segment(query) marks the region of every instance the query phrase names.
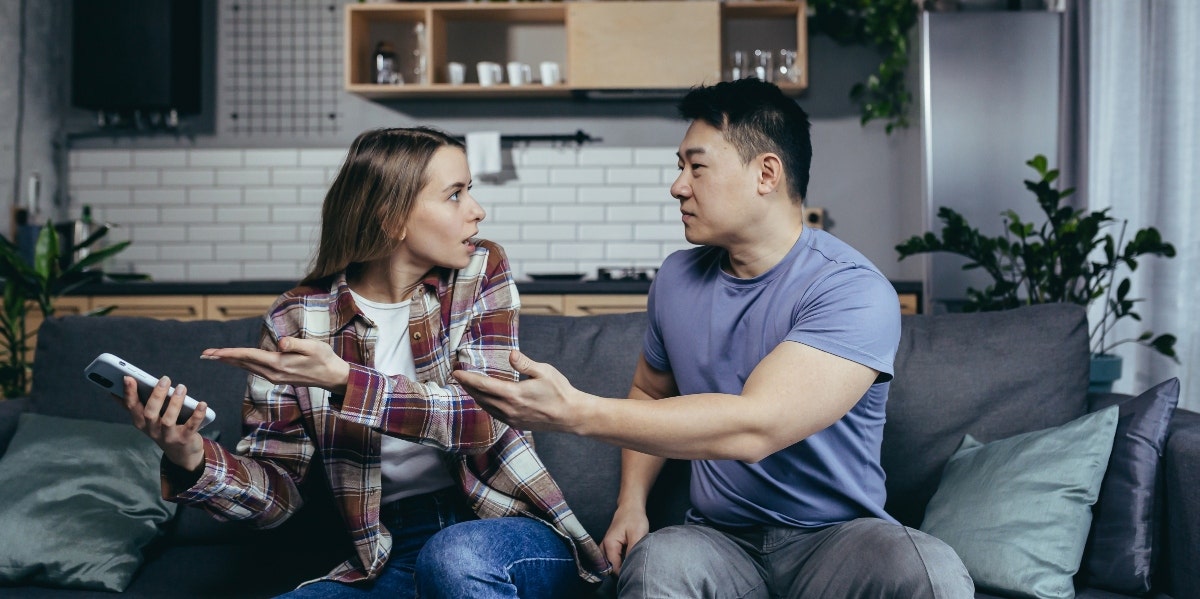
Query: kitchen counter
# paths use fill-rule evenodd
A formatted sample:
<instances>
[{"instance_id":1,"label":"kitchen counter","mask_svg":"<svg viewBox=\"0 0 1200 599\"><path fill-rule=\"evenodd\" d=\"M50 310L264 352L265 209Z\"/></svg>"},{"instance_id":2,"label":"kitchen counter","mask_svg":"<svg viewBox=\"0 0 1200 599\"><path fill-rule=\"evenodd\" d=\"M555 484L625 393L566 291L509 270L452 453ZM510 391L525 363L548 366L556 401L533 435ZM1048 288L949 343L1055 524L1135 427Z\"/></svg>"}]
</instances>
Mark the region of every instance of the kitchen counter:
<instances>
[{"instance_id":1,"label":"kitchen counter","mask_svg":"<svg viewBox=\"0 0 1200 599\"><path fill-rule=\"evenodd\" d=\"M212 282L109 282L84 286L68 294L77 296L168 295L279 295L295 286L295 281L275 280L238 280L240 281ZM517 285L519 293L535 295L596 294L647 294L651 281L598 281L594 280L574 281L540 281L518 280Z\"/></svg>"}]
</instances>

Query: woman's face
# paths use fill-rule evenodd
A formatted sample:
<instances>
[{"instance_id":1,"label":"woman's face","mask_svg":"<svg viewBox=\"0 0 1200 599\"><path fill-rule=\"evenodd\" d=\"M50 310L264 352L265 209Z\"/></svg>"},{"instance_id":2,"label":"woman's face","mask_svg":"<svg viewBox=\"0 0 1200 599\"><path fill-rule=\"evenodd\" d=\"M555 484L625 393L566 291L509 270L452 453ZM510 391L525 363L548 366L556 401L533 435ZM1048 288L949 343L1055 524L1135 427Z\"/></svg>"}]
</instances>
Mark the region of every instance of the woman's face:
<instances>
[{"instance_id":1,"label":"woman's face","mask_svg":"<svg viewBox=\"0 0 1200 599\"><path fill-rule=\"evenodd\" d=\"M424 271L437 266L457 269L466 267L475 248L472 238L478 234L478 223L484 219L486 213L470 194L471 178L465 154L460 148L446 146L436 151L427 168L428 183L418 194L405 227L406 235L399 249L407 259Z\"/></svg>"}]
</instances>

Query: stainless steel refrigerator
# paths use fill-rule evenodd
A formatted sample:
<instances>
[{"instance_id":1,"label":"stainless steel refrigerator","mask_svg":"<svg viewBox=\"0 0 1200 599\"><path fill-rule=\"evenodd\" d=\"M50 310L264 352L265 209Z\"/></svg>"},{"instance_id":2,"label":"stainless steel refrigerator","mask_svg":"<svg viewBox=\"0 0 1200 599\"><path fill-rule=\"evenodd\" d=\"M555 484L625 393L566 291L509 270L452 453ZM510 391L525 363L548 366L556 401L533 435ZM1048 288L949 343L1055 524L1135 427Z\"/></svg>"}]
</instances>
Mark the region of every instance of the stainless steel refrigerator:
<instances>
[{"instance_id":1,"label":"stainless steel refrigerator","mask_svg":"<svg viewBox=\"0 0 1200 599\"><path fill-rule=\"evenodd\" d=\"M986 235L999 235L1003 229L1002 210L1013 209L1027 221L1040 213L1034 195L1025 189L1023 180L1036 178L1034 171L1024 163L1039 153L1045 155L1052 165L1057 165L1060 13L1039 11L997 12L922 13L919 36L921 82L919 103L922 114L922 188L926 230L940 232L941 224L935 217L940 206L949 206ZM964 298L967 285L980 289L992 279L976 271L963 271L964 258L940 253L912 259L924 259L926 308L935 312L951 310Z\"/></svg>"}]
</instances>

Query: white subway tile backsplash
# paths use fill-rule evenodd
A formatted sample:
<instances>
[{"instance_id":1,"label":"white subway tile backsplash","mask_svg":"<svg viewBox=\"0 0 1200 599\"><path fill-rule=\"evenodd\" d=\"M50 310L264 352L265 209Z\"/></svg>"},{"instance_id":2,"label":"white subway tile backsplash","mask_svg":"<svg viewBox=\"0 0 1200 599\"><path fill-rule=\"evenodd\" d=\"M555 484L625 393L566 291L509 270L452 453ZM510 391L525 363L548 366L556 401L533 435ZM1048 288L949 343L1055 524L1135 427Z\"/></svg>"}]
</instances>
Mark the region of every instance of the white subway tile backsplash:
<instances>
[{"instance_id":1,"label":"white subway tile backsplash","mask_svg":"<svg viewBox=\"0 0 1200 599\"><path fill-rule=\"evenodd\" d=\"M663 147L659 148L638 148L634 150L634 157L633 164L638 166L659 167L669 167L673 168L677 165L678 161L677 153L678 149L674 147Z\"/></svg>"},{"instance_id":2,"label":"white subway tile backsplash","mask_svg":"<svg viewBox=\"0 0 1200 599\"><path fill-rule=\"evenodd\" d=\"M268 222L270 211L269 207L234 207L218 206L215 211L217 223L239 223Z\"/></svg>"},{"instance_id":3,"label":"white subway tile backsplash","mask_svg":"<svg viewBox=\"0 0 1200 599\"><path fill-rule=\"evenodd\" d=\"M105 179L104 183L106 186L115 187L155 186L159 185L159 172L156 170L140 170L113 169L105 171Z\"/></svg>"},{"instance_id":4,"label":"white subway tile backsplash","mask_svg":"<svg viewBox=\"0 0 1200 599\"><path fill-rule=\"evenodd\" d=\"M553 222L563 223L570 222L575 222L585 224L595 222L604 222L605 214L605 209L601 206L555 206L550 208L550 217Z\"/></svg>"},{"instance_id":5,"label":"white subway tile backsplash","mask_svg":"<svg viewBox=\"0 0 1200 599\"><path fill-rule=\"evenodd\" d=\"M243 241L243 227L236 225L226 225L222 226L214 225L194 225L186 228L186 237L188 241L202 241L215 243L238 242Z\"/></svg>"},{"instance_id":6,"label":"white subway tile backsplash","mask_svg":"<svg viewBox=\"0 0 1200 599\"><path fill-rule=\"evenodd\" d=\"M161 171L161 181L164 186L171 187L178 186L183 187L206 186L211 186L215 184L216 179L215 170L203 168L201 169L165 169Z\"/></svg>"},{"instance_id":7,"label":"white subway tile backsplash","mask_svg":"<svg viewBox=\"0 0 1200 599\"><path fill-rule=\"evenodd\" d=\"M214 248L212 244L184 244L180 245L168 244L164 244L160 246L159 252L161 260L189 262L200 261L211 261L214 256Z\"/></svg>"},{"instance_id":8,"label":"white subway tile backsplash","mask_svg":"<svg viewBox=\"0 0 1200 599\"><path fill-rule=\"evenodd\" d=\"M159 187L150 189L137 189L133 190L133 203L140 205L182 205L187 203L186 192L182 189L168 189Z\"/></svg>"},{"instance_id":9,"label":"white subway tile backsplash","mask_svg":"<svg viewBox=\"0 0 1200 599\"><path fill-rule=\"evenodd\" d=\"M278 150L270 149L249 149L244 151L244 165L249 167L256 166L264 166L293 167L299 165L299 151L295 149Z\"/></svg>"},{"instance_id":10,"label":"white subway tile backsplash","mask_svg":"<svg viewBox=\"0 0 1200 599\"><path fill-rule=\"evenodd\" d=\"M324 168L273 168L270 173L272 185L285 186L301 186L305 185L326 186L332 181L327 176Z\"/></svg>"},{"instance_id":11,"label":"white subway tile backsplash","mask_svg":"<svg viewBox=\"0 0 1200 599\"><path fill-rule=\"evenodd\" d=\"M72 171L70 184L73 189L96 186L102 186L104 182L104 173L100 170L77 169Z\"/></svg>"},{"instance_id":12,"label":"white subway tile backsplash","mask_svg":"<svg viewBox=\"0 0 1200 599\"><path fill-rule=\"evenodd\" d=\"M522 198L522 203L526 205L555 204L572 204L576 203L576 188L567 186L559 186L557 187L527 187L523 189Z\"/></svg>"},{"instance_id":13,"label":"white subway tile backsplash","mask_svg":"<svg viewBox=\"0 0 1200 599\"><path fill-rule=\"evenodd\" d=\"M269 257L273 260L296 261L304 261L315 255L315 249L311 244L288 243L270 243L270 248Z\"/></svg>"},{"instance_id":14,"label":"white subway tile backsplash","mask_svg":"<svg viewBox=\"0 0 1200 599\"><path fill-rule=\"evenodd\" d=\"M270 210L270 217L265 216L255 221L239 221L242 222L266 222L278 224L283 223L312 224L320 223L321 217L321 206L304 205L302 206L273 206Z\"/></svg>"},{"instance_id":15,"label":"white subway tile backsplash","mask_svg":"<svg viewBox=\"0 0 1200 599\"><path fill-rule=\"evenodd\" d=\"M270 183L270 170L263 168L257 168L253 169L218 169L216 172L218 186L235 186L258 185L266 185Z\"/></svg>"},{"instance_id":16,"label":"white subway tile backsplash","mask_svg":"<svg viewBox=\"0 0 1200 599\"><path fill-rule=\"evenodd\" d=\"M605 245L605 257L615 260L650 260L660 258L661 245L654 243L626 242L612 242Z\"/></svg>"},{"instance_id":17,"label":"white subway tile backsplash","mask_svg":"<svg viewBox=\"0 0 1200 599\"><path fill-rule=\"evenodd\" d=\"M130 204L132 199L132 192L127 189L114 189L100 188L92 189L78 189L73 192L75 201L81 205L106 206L126 206Z\"/></svg>"},{"instance_id":18,"label":"white subway tile backsplash","mask_svg":"<svg viewBox=\"0 0 1200 599\"><path fill-rule=\"evenodd\" d=\"M249 242L245 243L238 243L220 244L215 247L215 258L218 260L229 261L259 261L268 259L270 248L268 243Z\"/></svg>"},{"instance_id":19,"label":"white subway tile backsplash","mask_svg":"<svg viewBox=\"0 0 1200 599\"><path fill-rule=\"evenodd\" d=\"M127 227L131 238L137 247L153 247L147 242L178 242L190 239L187 228L181 225L140 224ZM122 256L128 258L128 252L134 248L132 246L123 252Z\"/></svg>"},{"instance_id":20,"label":"white subway tile backsplash","mask_svg":"<svg viewBox=\"0 0 1200 599\"><path fill-rule=\"evenodd\" d=\"M186 266L186 276L189 281L226 281L242 279L242 264L238 262L189 262Z\"/></svg>"},{"instance_id":21,"label":"white subway tile backsplash","mask_svg":"<svg viewBox=\"0 0 1200 599\"><path fill-rule=\"evenodd\" d=\"M521 227L520 238L524 241L575 241L577 236L574 224L550 224L548 225L524 225Z\"/></svg>"},{"instance_id":22,"label":"white subway tile backsplash","mask_svg":"<svg viewBox=\"0 0 1200 599\"><path fill-rule=\"evenodd\" d=\"M549 222L549 208L545 206L504 205L495 207L492 211L494 222Z\"/></svg>"},{"instance_id":23,"label":"white subway tile backsplash","mask_svg":"<svg viewBox=\"0 0 1200 599\"><path fill-rule=\"evenodd\" d=\"M636 205L610 205L605 208L606 220L610 222L652 222L659 221L663 210L656 206Z\"/></svg>"},{"instance_id":24,"label":"white subway tile backsplash","mask_svg":"<svg viewBox=\"0 0 1200 599\"><path fill-rule=\"evenodd\" d=\"M187 162L187 156L185 151L138 150L132 151L132 165L139 168L168 167L179 167L186 166Z\"/></svg>"},{"instance_id":25,"label":"white subway tile backsplash","mask_svg":"<svg viewBox=\"0 0 1200 599\"><path fill-rule=\"evenodd\" d=\"M195 167L238 167L243 165L243 155L241 150L189 150L188 165Z\"/></svg>"},{"instance_id":26,"label":"white subway tile backsplash","mask_svg":"<svg viewBox=\"0 0 1200 599\"><path fill-rule=\"evenodd\" d=\"M347 149L301 149L299 152L299 162L300 166L313 167L339 168L347 154Z\"/></svg>"},{"instance_id":27,"label":"white subway tile backsplash","mask_svg":"<svg viewBox=\"0 0 1200 599\"><path fill-rule=\"evenodd\" d=\"M129 238L134 244L110 263L114 272L146 272L158 280L299 279L305 272L319 239L321 203L346 154L345 149L246 148L242 149L124 150L71 150L68 162L72 206L93 205L96 219L126 225L110 234L111 243ZM676 174L674 148L535 147L513 147L500 176L477 179L472 193L488 213L479 235L504 245L516 276L531 272L585 272L593 276L598 266L657 266L668 253L687 246L679 223L678 202L670 197L669 187Z\"/></svg>"},{"instance_id":28,"label":"white subway tile backsplash","mask_svg":"<svg viewBox=\"0 0 1200 599\"><path fill-rule=\"evenodd\" d=\"M600 168L591 168L576 167L572 168L561 168L555 169L550 172L550 183L555 185L572 184L601 184L605 182L604 169Z\"/></svg>"},{"instance_id":29,"label":"white subway tile backsplash","mask_svg":"<svg viewBox=\"0 0 1200 599\"><path fill-rule=\"evenodd\" d=\"M573 147L552 148L532 147L513 151L514 163L524 166L573 166L577 164L578 150Z\"/></svg>"},{"instance_id":30,"label":"white subway tile backsplash","mask_svg":"<svg viewBox=\"0 0 1200 599\"><path fill-rule=\"evenodd\" d=\"M633 164L633 153L631 148L605 148L585 147L578 150L577 163L581 166L625 166Z\"/></svg>"},{"instance_id":31,"label":"white subway tile backsplash","mask_svg":"<svg viewBox=\"0 0 1200 599\"><path fill-rule=\"evenodd\" d=\"M244 227L244 233L246 241L295 241L299 240L307 243L307 239L302 239L297 235L297 225L248 225Z\"/></svg>"},{"instance_id":32,"label":"white subway tile backsplash","mask_svg":"<svg viewBox=\"0 0 1200 599\"><path fill-rule=\"evenodd\" d=\"M184 224L195 223L212 223L215 212L213 208L209 207L200 207L189 205L188 207L178 208L162 208L162 223L180 223Z\"/></svg>"},{"instance_id":33,"label":"white subway tile backsplash","mask_svg":"<svg viewBox=\"0 0 1200 599\"><path fill-rule=\"evenodd\" d=\"M630 203L633 199L632 188L625 186L610 186L599 187L586 187L578 189L578 199L580 204L590 204L600 205L608 203Z\"/></svg>"},{"instance_id":34,"label":"white subway tile backsplash","mask_svg":"<svg viewBox=\"0 0 1200 599\"><path fill-rule=\"evenodd\" d=\"M188 199L190 204L195 205L237 205L242 204L243 189L239 188L222 187L224 188L194 188L188 190Z\"/></svg>"},{"instance_id":35,"label":"white subway tile backsplash","mask_svg":"<svg viewBox=\"0 0 1200 599\"><path fill-rule=\"evenodd\" d=\"M244 201L246 205L279 204L297 204L298 200L298 190L289 188L250 188L245 190Z\"/></svg>"},{"instance_id":36,"label":"white subway tile backsplash","mask_svg":"<svg viewBox=\"0 0 1200 599\"><path fill-rule=\"evenodd\" d=\"M77 161L71 166L81 168L116 167L128 167L132 165L132 157L131 152L123 150L79 150L71 152Z\"/></svg>"},{"instance_id":37,"label":"white subway tile backsplash","mask_svg":"<svg viewBox=\"0 0 1200 599\"><path fill-rule=\"evenodd\" d=\"M618 168L615 167L607 169L607 183L614 184L644 184L659 183L661 179L660 174L660 169L654 168Z\"/></svg>"},{"instance_id":38,"label":"white subway tile backsplash","mask_svg":"<svg viewBox=\"0 0 1200 599\"><path fill-rule=\"evenodd\" d=\"M103 219L112 222L123 225L130 225L140 223L159 223L159 208L110 207L103 209Z\"/></svg>"}]
</instances>

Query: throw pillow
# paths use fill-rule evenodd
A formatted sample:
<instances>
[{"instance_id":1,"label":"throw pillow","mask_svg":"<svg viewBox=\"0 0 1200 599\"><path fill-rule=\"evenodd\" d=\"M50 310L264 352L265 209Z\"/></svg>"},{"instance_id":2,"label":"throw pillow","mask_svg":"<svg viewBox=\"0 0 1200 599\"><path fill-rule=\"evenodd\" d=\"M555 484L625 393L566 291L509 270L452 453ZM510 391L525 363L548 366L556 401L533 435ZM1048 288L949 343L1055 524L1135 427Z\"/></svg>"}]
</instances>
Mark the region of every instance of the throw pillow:
<instances>
[{"instance_id":1,"label":"throw pillow","mask_svg":"<svg viewBox=\"0 0 1200 599\"><path fill-rule=\"evenodd\" d=\"M159 527L172 517L175 506L160 499L159 465L161 450L133 426L24 413L7 451L0 460L0 539L20 542L0 542L0 581L123 592L142 562L141 548L159 534Z\"/></svg>"},{"instance_id":2,"label":"throw pillow","mask_svg":"<svg viewBox=\"0 0 1200 599\"><path fill-rule=\"evenodd\" d=\"M1072 599L1074 595L1073 576L1078 571L1091 522L1091 506L1095 504L1113 445L1118 416L1117 408L1111 407L1056 427L983 444L968 435L945 467L940 484L928 506L921 529L949 544L959 554L979 590L1023 597Z\"/></svg>"},{"instance_id":3,"label":"throw pillow","mask_svg":"<svg viewBox=\"0 0 1200 599\"><path fill-rule=\"evenodd\" d=\"M1157 492L1160 461L1171 419L1177 404L1180 384L1176 377L1159 384L1136 397L1119 403L1119 418L1112 453L1093 514L1093 522L1083 561L1083 580L1090 586L1131 595L1144 595L1151 590L1155 551L1158 544L1160 499Z\"/></svg>"}]
</instances>

